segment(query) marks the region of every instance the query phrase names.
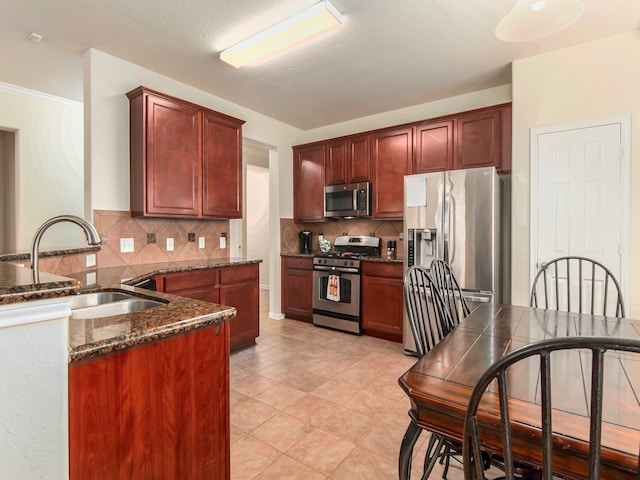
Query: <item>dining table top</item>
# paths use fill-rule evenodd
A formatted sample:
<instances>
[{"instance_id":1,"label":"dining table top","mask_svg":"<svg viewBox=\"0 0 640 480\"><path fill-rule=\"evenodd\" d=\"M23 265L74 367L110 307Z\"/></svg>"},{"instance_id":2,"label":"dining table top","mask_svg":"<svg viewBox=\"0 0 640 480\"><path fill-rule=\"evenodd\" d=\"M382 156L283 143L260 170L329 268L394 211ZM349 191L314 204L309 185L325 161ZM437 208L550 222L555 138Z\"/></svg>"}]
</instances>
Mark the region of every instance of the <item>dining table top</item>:
<instances>
[{"instance_id":1,"label":"dining table top","mask_svg":"<svg viewBox=\"0 0 640 480\"><path fill-rule=\"evenodd\" d=\"M482 374L490 365L510 352L529 344L545 339L572 336L592 336L640 339L640 321L547 310L520 306L482 303L434 348L398 379L399 383L409 397L414 415L420 427L462 441L464 417L471 392ZM606 356L603 399L602 456L602 478L636 478L640 440L640 358L637 354L608 352ZM588 456L590 384L590 363L586 352L570 351L552 353L552 391L555 474L569 478L589 478ZM541 464L539 362L529 359L513 367L517 368L508 380L511 427L514 432L514 456L517 461L535 466ZM479 427L489 433L483 439L483 448L500 455L502 449L499 432L499 407L491 386L479 408L483 413Z\"/></svg>"}]
</instances>

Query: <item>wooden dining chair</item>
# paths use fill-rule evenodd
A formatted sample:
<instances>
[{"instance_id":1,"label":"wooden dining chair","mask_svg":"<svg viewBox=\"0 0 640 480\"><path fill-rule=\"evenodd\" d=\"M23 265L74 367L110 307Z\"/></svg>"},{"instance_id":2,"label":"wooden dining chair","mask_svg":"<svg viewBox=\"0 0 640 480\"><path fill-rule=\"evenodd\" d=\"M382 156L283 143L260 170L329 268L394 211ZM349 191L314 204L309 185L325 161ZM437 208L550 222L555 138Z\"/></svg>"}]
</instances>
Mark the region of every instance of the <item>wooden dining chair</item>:
<instances>
[{"instance_id":1,"label":"wooden dining chair","mask_svg":"<svg viewBox=\"0 0 640 480\"><path fill-rule=\"evenodd\" d=\"M470 313L470 309L465 298L462 294L462 290L449 264L442 260L435 260L431 263L430 270L430 274L434 284L438 290L449 313L453 322L456 326Z\"/></svg>"},{"instance_id":2,"label":"wooden dining chair","mask_svg":"<svg viewBox=\"0 0 640 480\"><path fill-rule=\"evenodd\" d=\"M415 341L418 357L422 358L454 328L454 324L441 296L436 288L428 270L422 266L417 265L409 268L404 277L404 298L411 331ZM403 439L399 457L399 479L406 480L410 478L412 454L414 446L420 435L422 430L417 421L417 414L411 409L408 414L411 420ZM460 445L456 446L442 435L431 433L424 462L424 472L421 479L427 479L439 458L446 458L454 452L460 453ZM442 477L446 479L446 467Z\"/></svg>"},{"instance_id":3,"label":"wooden dining chair","mask_svg":"<svg viewBox=\"0 0 640 480\"><path fill-rule=\"evenodd\" d=\"M624 304L620 286L616 278L608 268L599 262L588 258L576 256L564 256L544 263L538 271L533 281L530 299L530 306L579 313L587 313L621 318L625 318Z\"/></svg>"},{"instance_id":4,"label":"wooden dining chair","mask_svg":"<svg viewBox=\"0 0 640 480\"><path fill-rule=\"evenodd\" d=\"M536 467L541 469L542 479L549 480L553 479L553 456L554 444L553 403L551 379L554 367L561 369L566 358L560 354L557 358L558 365L551 360L556 359L551 353L561 351L582 355L585 385L591 385L591 392L583 392L590 400L589 428L585 430L589 435L588 471L592 480L600 479L601 440L603 413L603 399L605 362L622 362L618 355L605 355L607 351L640 353L640 341L625 338L603 337L562 337L533 343L512 352L495 362L484 372L472 391L465 417L463 439L463 453L464 475L466 480L483 479L483 464L475 460L481 457L482 436L490 435L501 440L506 480L515 478L514 450L519 451L520 461L528 460ZM525 361L535 361L539 361L540 373L533 388L537 388L541 414L540 423L540 450L532 452L530 438L525 450L513 433L518 430L511 408L510 390L518 383L515 377L521 377L522 373L515 364ZM500 417L484 412L482 405L493 405L499 404ZM566 438L560 448L571 448ZM525 421L529 423L537 420L528 416ZM590 369L587 354L590 350L591 356ZM513 412L517 411L517 403L513 403ZM640 479L640 468L635 475Z\"/></svg>"}]
</instances>

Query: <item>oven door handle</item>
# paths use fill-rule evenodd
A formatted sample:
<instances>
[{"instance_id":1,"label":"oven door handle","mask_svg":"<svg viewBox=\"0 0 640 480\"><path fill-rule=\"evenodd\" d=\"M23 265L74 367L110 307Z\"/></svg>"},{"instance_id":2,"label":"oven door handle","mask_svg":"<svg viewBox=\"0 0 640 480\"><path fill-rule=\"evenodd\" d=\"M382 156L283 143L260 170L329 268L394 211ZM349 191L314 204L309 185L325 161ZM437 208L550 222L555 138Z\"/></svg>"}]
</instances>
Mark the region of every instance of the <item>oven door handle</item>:
<instances>
[{"instance_id":1,"label":"oven door handle","mask_svg":"<svg viewBox=\"0 0 640 480\"><path fill-rule=\"evenodd\" d=\"M318 266L314 266L314 270L321 271L328 271L338 273L356 273L356 274L360 271L356 268L340 267Z\"/></svg>"}]
</instances>

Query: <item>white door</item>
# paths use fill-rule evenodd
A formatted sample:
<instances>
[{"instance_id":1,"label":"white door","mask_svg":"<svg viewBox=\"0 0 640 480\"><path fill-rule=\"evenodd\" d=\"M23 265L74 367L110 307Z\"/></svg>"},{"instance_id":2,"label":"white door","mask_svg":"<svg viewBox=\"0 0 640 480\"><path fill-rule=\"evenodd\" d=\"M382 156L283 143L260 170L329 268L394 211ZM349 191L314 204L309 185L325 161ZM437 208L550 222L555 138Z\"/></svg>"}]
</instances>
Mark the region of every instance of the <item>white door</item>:
<instances>
[{"instance_id":1,"label":"white door","mask_svg":"<svg viewBox=\"0 0 640 480\"><path fill-rule=\"evenodd\" d=\"M531 209L532 231L532 262L531 275L532 279L541 264L555 258L568 255L587 257L599 261L609 268L623 287L623 296L626 286L626 248L628 233L628 155L624 148L627 141L625 118L577 125L548 127L532 130L532 200Z\"/></svg>"}]
</instances>

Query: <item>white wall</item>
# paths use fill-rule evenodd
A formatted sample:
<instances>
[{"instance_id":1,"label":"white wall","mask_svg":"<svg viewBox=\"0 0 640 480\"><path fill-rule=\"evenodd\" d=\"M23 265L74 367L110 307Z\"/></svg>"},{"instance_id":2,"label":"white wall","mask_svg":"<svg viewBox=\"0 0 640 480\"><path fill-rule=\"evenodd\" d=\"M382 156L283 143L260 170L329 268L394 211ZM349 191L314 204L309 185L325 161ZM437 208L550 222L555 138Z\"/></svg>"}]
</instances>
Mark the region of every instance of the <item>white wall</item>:
<instances>
[{"instance_id":1,"label":"white wall","mask_svg":"<svg viewBox=\"0 0 640 480\"><path fill-rule=\"evenodd\" d=\"M640 124L635 117L640 118L640 96L638 92L640 76L640 30L624 34L562 50L517 61L513 65L513 151L512 168L513 192L512 217L512 302L518 304L528 304L530 280L530 203L530 129L534 127L602 118L615 115L630 113L632 117L631 141L640 139ZM636 294L640 285L640 238L640 170L636 167L640 161L640 149L631 147L630 209L629 296L626 300L628 317L640 316L640 297Z\"/></svg>"},{"instance_id":2,"label":"white wall","mask_svg":"<svg viewBox=\"0 0 640 480\"><path fill-rule=\"evenodd\" d=\"M75 102L7 84L0 83L0 129L11 132L10 136L14 143L17 156L16 187L16 225L7 227L16 232L17 240L14 251L28 252L32 238L37 228L47 219L60 214L83 215L83 109L81 103ZM42 249L84 245L81 231L73 225L59 225L50 230L43 238L41 244Z\"/></svg>"}]
</instances>

